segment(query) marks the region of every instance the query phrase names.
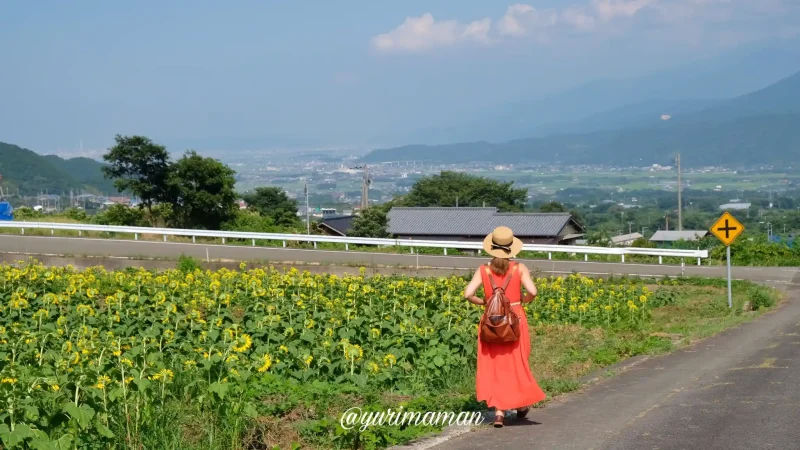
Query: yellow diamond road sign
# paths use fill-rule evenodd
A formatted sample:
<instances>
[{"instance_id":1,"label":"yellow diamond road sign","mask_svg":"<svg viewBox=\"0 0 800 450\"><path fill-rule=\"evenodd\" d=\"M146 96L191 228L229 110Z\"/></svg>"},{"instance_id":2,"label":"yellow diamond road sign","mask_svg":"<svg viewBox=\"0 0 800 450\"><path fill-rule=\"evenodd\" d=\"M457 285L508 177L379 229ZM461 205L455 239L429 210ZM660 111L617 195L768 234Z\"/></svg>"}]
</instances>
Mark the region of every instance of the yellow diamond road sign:
<instances>
[{"instance_id":1,"label":"yellow diamond road sign","mask_svg":"<svg viewBox=\"0 0 800 450\"><path fill-rule=\"evenodd\" d=\"M728 247L744 230L744 226L729 213L725 212L710 229L710 232L718 238Z\"/></svg>"}]
</instances>

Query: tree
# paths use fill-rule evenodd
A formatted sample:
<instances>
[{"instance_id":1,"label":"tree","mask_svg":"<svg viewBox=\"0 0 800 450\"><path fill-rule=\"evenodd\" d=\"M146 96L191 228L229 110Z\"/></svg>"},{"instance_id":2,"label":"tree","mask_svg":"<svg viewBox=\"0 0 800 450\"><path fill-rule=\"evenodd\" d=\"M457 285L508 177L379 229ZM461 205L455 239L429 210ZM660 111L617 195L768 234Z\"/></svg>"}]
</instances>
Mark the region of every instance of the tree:
<instances>
[{"instance_id":1,"label":"tree","mask_svg":"<svg viewBox=\"0 0 800 450\"><path fill-rule=\"evenodd\" d=\"M215 159L203 157L190 150L178 161L173 166L169 192L174 193L173 208L177 223L186 228L193 228L220 229L222 224L234 218L238 208L236 204L237 195L234 189L235 181L235 172L231 168Z\"/></svg>"},{"instance_id":2,"label":"tree","mask_svg":"<svg viewBox=\"0 0 800 450\"><path fill-rule=\"evenodd\" d=\"M519 211L523 210L527 200L527 189L519 189L513 188L513 182L503 182L458 172L444 171L437 175L425 177L416 182L402 203L408 206L419 206L423 207L436 206L445 206L449 207L460 206L481 207L479 206L496 207L501 211Z\"/></svg>"},{"instance_id":3,"label":"tree","mask_svg":"<svg viewBox=\"0 0 800 450\"><path fill-rule=\"evenodd\" d=\"M166 201L170 198L169 185L171 169L168 152L165 147L154 143L148 138L141 136L125 136L115 135L116 144L102 158L109 164L102 168L105 177L114 179L114 185L121 192L129 192L139 198L143 206L152 214L153 204L160 201Z\"/></svg>"},{"instance_id":4,"label":"tree","mask_svg":"<svg viewBox=\"0 0 800 450\"><path fill-rule=\"evenodd\" d=\"M278 187L259 187L253 191L242 196L243 200L247 203L249 209L256 211L262 216L271 218L275 225L287 227L296 226L299 224L297 213L298 211L296 201L289 198L284 190Z\"/></svg>"},{"instance_id":5,"label":"tree","mask_svg":"<svg viewBox=\"0 0 800 450\"><path fill-rule=\"evenodd\" d=\"M394 206L394 201L380 205L376 205L361 211L361 214L354 219L348 234L354 236L360 237L383 238L390 237L387 230L388 222L388 213L392 206Z\"/></svg>"},{"instance_id":6,"label":"tree","mask_svg":"<svg viewBox=\"0 0 800 450\"><path fill-rule=\"evenodd\" d=\"M539 210L544 213L556 213L567 212L566 207L560 203L555 201L551 201L542 205Z\"/></svg>"},{"instance_id":7,"label":"tree","mask_svg":"<svg viewBox=\"0 0 800 450\"><path fill-rule=\"evenodd\" d=\"M114 204L104 211L99 213L92 217L92 222L99 225L132 226L147 226L147 222L144 211L139 208L131 208L127 206L119 204Z\"/></svg>"},{"instance_id":8,"label":"tree","mask_svg":"<svg viewBox=\"0 0 800 450\"><path fill-rule=\"evenodd\" d=\"M254 232L261 233L273 233L281 231L274 223L270 217L261 216L258 212L246 211L241 211L237 210L233 218L229 221L222 224L222 229L228 231Z\"/></svg>"}]
</instances>

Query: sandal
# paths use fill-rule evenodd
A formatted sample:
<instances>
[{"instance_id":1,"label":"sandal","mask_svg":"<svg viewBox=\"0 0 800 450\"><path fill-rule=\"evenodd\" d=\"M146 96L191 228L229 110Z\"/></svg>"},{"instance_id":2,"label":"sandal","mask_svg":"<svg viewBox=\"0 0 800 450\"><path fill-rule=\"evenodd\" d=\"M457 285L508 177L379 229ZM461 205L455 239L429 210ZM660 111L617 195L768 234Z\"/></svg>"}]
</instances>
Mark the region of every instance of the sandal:
<instances>
[{"instance_id":1,"label":"sandal","mask_svg":"<svg viewBox=\"0 0 800 450\"><path fill-rule=\"evenodd\" d=\"M520 418L525 418L530 410L530 408L529 407L525 407L517 410L517 417Z\"/></svg>"},{"instance_id":2,"label":"sandal","mask_svg":"<svg viewBox=\"0 0 800 450\"><path fill-rule=\"evenodd\" d=\"M503 420L504 422L504 416L502 415L496 415L494 420L493 425L495 428L502 428L504 425Z\"/></svg>"}]
</instances>

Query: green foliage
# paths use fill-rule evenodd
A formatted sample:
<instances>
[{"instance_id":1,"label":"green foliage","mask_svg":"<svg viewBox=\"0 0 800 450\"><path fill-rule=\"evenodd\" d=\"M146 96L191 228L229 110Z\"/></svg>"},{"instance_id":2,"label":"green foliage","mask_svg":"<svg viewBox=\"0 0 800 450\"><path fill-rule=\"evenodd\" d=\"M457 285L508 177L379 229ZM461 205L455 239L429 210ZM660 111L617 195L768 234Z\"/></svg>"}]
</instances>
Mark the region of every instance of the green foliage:
<instances>
[{"instance_id":1,"label":"green foliage","mask_svg":"<svg viewBox=\"0 0 800 450\"><path fill-rule=\"evenodd\" d=\"M650 241L645 238L638 238L631 243L631 246L637 248L656 248L657 246L655 243Z\"/></svg>"},{"instance_id":2,"label":"green foliage","mask_svg":"<svg viewBox=\"0 0 800 450\"><path fill-rule=\"evenodd\" d=\"M23 206L14 209L13 215L15 220L20 221L36 221L45 217L45 215L43 212L34 210L33 208Z\"/></svg>"},{"instance_id":3,"label":"green foliage","mask_svg":"<svg viewBox=\"0 0 800 450\"><path fill-rule=\"evenodd\" d=\"M77 208L72 207L68 208L62 212L62 215L67 218L79 222L87 222L89 219L89 217L85 211Z\"/></svg>"},{"instance_id":4,"label":"green foliage","mask_svg":"<svg viewBox=\"0 0 800 450\"><path fill-rule=\"evenodd\" d=\"M100 193L104 193L108 195L118 192L113 182L104 177L103 169L104 164L91 158L81 157L66 159L61 158L55 155L47 155L42 158L47 159L53 166L66 173L83 185L90 186Z\"/></svg>"},{"instance_id":5,"label":"green foliage","mask_svg":"<svg viewBox=\"0 0 800 450\"><path fill-rule=\"evenodd\" d=\"M169 200L171 194L168 190L171 170L168 153L165 147L154 143L148 138L141 136L124 136L116 135L115 140L116 144L102 158L109 164L103 167L103 171L106 177L114 180L114 184L120 192L129 192L140 198L143 205L149 210L155 202Z\"/></svg>"},{"instance_id":6,"label":"green foliage","mask_svg":"<svg viewBox=\"0 0 800 450\"><path fill-rule=\"evenodd\" d=\"M422 178L415 183L408 195L401 200L402 206L417 206L421 207L440 206L452 207L457 205L462 206L479 207L483 206L496 207L502 211L519 211L523 210L527 200L527 189L515 189L512 182L501 182L491 179L458 172L443 171L438 175L434 175Z\"/></svg>"},{"instance_id":7,"label":"green foliage","mask_svg":"<svg viewBox=\"0 0 800 450\"><path fill-rule=\"evenodd\" d=\"M271 218L274 224L281 226L295 226L299 225L297 202L289 198L284 190L278 187L260 187L251 192L247 193L242 196L243 200L247 203L249 209L256 211L262 216Z\"/></svg>"},{"instance_id":8,"label":"green foliage","mask_svg":"<svg viewBox=\"0 0 800 450\"><path fill-rule=\"evenodd\" d=\"M102 191L108 188L108 183L102 179L101 164L97 161L78 158L65 160L56 156L42 156L30 150L13 145L0 142L0 173L3 177L3 185L15 194L18 188L21 195L37 195L45 192L61 194L67 193L71 190L85 190ZM78 172L72 173L78 168Z\"/></svg>"},{"instance_id":9,"label":"green foliage","mask_svg":"<svg viewBox=\"0 0 800 450\"><path fill-rule=\"evenodd\" d=\"M148 226L144 210L137 208L132 208L124 205L116 204L109 207L105 210L92 217L92 222L99 225L134 226Z\"/></svg>"},{"instance_id":10,"label":"green foliage","mask_svg":"<svg viewBox=\"0 0 800 450\"><path fill-rule=\"evenodd\" d=\"M759 310L759 309L772 307L775 303L775 299L773 294L767 289L759 286L760 287L755 287L751 290L750 299L753 310Z\"/></svg>"},{"instance_id":11,"label":"green foliage","mask_svg":"<svg viewBox=\"0 0 800 450\"><path fill-rule=\"evenodd\" d=\"M234 171L226 165L215 159L201 156L194 151L187 151L185 155L174 164L171 170L170 187L169 191L173 196L172 201L175 220L180 227L191 228L202 228L218 230L226 222L233 218L238 209L235 203L237 196L234 188L235 184Z\"/></svg>"},{"instance_id":12,"label":"green foliage","mask_svg":"<svg viewBox=\"0 0 800 450\"><path fill-rule=\"evenodd\" d=\"M540 208L540 212L547 213L554 213L567 212L566 207L560 203L555 201L551 201L542 205Z\"/></svg>"},{"instance_id":13,"label":"green foliage","mask_svg":"<svg viewBox=\"0 0 800 450\"><path fill-rule=\"evenodd\" d=\"M198 269L199 265L196 259L192 257L181 254L178 261L177 269L185 273L191 273Z\"/></svg>"},{"instance_id":14,"label":"green foliage","mask_svg":"<svg viewBox=\"0 0 800 450\"><path fill-rule=\"evenodd\" d=\"M276 226L271 217L262 217L259 213L250 211L245 211L237 210L232 220L224 223L221 230L230 231L252 232L265 233L274 233L284 231L281 227Z\"/></svg>"},{"instance_id":15,"label":"green foliage","mask_svg":"<svg viewBox=\"0 0 800 450\"><path fill-rule=\"evenodd\" d=\"M385 238L390 237L387 230L388 220L387 215L394 203L388 203L388 204L373 206L361 212L353 221L350 230L348 234L352 236L376 238Z\"/></svg>"}]
</instances>

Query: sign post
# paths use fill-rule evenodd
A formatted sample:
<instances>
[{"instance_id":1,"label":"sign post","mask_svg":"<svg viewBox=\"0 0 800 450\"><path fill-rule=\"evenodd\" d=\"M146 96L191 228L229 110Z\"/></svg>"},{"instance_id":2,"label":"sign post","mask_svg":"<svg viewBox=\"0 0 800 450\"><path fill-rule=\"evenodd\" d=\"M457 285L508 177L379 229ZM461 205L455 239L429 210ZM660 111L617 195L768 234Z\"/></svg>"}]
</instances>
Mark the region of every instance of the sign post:
<instances>
[{"instance_id":1,"label":"sign post","mask_svg":"<svg viewBox=\"0 0 800 450\"><path fill-rule=\"evenodd\" d=\"M729 308L732 308L731 268L730 255L730 246L734 241L744 230L744 226L729 213L725 212L714 224L709 231L718 238L726 247L727 271L728 301Z\"/></svg>"}]
</instances>

